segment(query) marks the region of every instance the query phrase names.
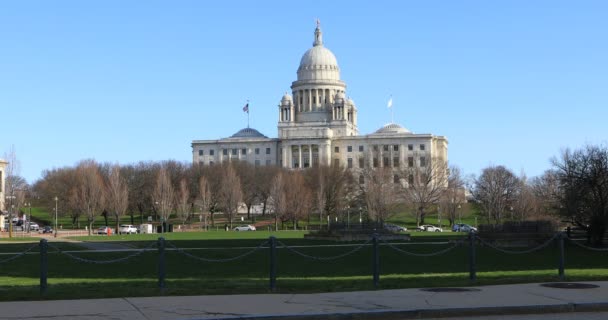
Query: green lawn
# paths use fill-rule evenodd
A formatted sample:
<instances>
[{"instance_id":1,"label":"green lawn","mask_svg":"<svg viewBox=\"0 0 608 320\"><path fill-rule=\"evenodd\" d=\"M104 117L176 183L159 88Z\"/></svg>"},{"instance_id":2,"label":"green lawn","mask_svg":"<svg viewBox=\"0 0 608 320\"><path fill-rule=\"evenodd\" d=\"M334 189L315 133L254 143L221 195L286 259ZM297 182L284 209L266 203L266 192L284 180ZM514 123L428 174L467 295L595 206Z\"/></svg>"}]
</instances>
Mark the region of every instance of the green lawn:
<instances>
[{"instance_id":1,"label":"green lawn","mask_svg":"<svg viewBox=\"0 0 608 320\"><path fill-rule=\"evenodd\" d=\"M158 254L153 250L124 262L109 264L85 264L55 252L49 252L49 287L46 299L91 298L158 295L157 280ZM173 251L167 250L167 288L164 294L175 295L257 293L268 293L269 249L263 248L241 259L225 262L202 262ZM285 293L373 290L371 276L372 246L366 246L353 254L339 259L326 261L302 257L280 247L277 252L277 291ZM468 248L464 245L442 255L433 257L416 257L404 255L387 246L380 246L381 289L444 286L466 286L471 284L468 279ZM521 255L507 255L486 247L477 247L478 284L490 284L556 281L558 249L554 244L538 252ZM254 232L240 232L171 233L164 236L170 244L180 248L208 248L187 250L194 256L217 259L227 259L248 252L266 240L271 233L258 231ZM38 292L39 257L36 253L0 265L0 300L32 300L41 298ZM592 252L573 246L566 246L566 273L569 280L608 280L608 255L604 252ZM314 241L302 239L303 232L273 232L281 242L291 246L300 245L317 245L313 247L295 248L302 253L318 257L331 257L350 251L353 247L318 246L335 243ZM128 236L83 238L81 239L121 241L130 247L147 247L154 244L159 235L132 235ZM400 248L419 253L430 253L446 248L447 244L417 244ZM78 257L101 260L123 257L131 253L81 252ZM0 246L2 252L15 252L32 244L5 243ZM437 239L449 234L418 233L417 240ZM62 244L64 250L77 248L79 244ZM0 261L8 256L0 254Z\"/></svg>"}]
</instances>

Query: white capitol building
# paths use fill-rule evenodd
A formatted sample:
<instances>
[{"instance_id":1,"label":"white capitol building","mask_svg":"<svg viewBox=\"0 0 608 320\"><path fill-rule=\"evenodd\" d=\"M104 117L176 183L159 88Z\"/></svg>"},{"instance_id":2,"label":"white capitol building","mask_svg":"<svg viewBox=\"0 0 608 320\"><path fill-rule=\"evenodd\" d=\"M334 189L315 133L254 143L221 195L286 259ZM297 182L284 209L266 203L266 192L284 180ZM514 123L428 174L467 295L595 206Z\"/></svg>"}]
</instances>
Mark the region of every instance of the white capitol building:
<instances>
[{"instance_id":1,"label":"white capitol building","mask_svg":"<svg viewBox=\"0 0 608 320\"><path fill-rule=\"evenodd\" d=\"M346 83L340 79L340 69L333 53L324 46L320 27L318 24L314 36L313 47L306 51L302 57L297 72L297 80L291 84L292 94L283 95L278 108L278 138L269 138L253 128L245 128L228 137L217 140L196 140L192 141L193 161L202 165L211 165L225 161L240 160L256 165L276 165L288 168L305 168L318 165L340 165L355 170L370 167L380 167L403 168L416 166L425 167L436 158L447 162L447 139L443 136L437 136L430 134L416 134L395 123L390 123L370 134L360 135L357 124L359 119L357 108L353 100L346 97Z\"/></svg>"}]
</instances>

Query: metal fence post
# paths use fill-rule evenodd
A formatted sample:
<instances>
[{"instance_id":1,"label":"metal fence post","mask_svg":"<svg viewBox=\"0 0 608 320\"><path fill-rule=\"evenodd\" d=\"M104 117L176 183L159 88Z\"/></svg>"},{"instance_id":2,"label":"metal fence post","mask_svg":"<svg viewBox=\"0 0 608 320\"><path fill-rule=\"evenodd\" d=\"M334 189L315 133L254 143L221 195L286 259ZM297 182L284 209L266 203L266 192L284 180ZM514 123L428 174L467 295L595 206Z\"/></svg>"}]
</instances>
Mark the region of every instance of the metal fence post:
<instances>
[{"instance_id":1,"label":"metal fence post","mask_svg":"<svg viewBox=\"0 0 608 320\"><path fill-rule=\"evenodd\" d=\"M163 291L166 285L165 284L165 266L166 268L165 259L165 240L162 236L158 240L158 285L161 292Z\"/></svg>"},{"instance_id":2,"label":"metal fence post","mask_svg":"<svg viewBox=\"0 0 608 320\"><path fill-rule=\"evenodd\" d=\"M378 240L378 234L374 234L373 237L373 282L374 288L378 288L379 284L379 273L380 263L379 259Z\"/></svg>"},{"instance_id":3,"label":"metal fence post","mask_svg":"<svg viewBox=\"0 0 608 320\"><path fill-rule=\"evenodd\" d=\"M564 264L565 260L564 243L564 234L560 232L558 236L559 246L560 255L559 256L559 262L558 269L559 279L563 281L565 279Z\"/></svg>"},{"instance_id":4,"label":"metal fence post","mask_svg":"<svg viewBox=\"0 0 608 320\"><path fill-rule=\"evenodd\" d=\"M40 294L45 296L47 289L47 281L48 261L48 255L47 257L48 249L47 239L41 239L39 243L40 255Z\"/></svg>"},{"instance_id":5,"label":"metal fence post","mask_svg":"<svg viewBox=\"0 0 608 320\"><path fill-rule=\"evenodd\" d=\"M476 260L475 243L475 233L473 232L469 232L469 277L470 281L476 281L476 268L475 264Z\"/></svg>"},{"instance_id":6,"label":"metal fence post","mask_svg":"<svg viewBox=\"0 0 608 320\"><path fill-rule=\"evenodd\" d=\"M269 285L271 292L275 292L276 288L276 239L274 236L270 236L269 241L269 248L270 252L269 253L270 264L269 279Z\"/></svg>"}]
</instances>

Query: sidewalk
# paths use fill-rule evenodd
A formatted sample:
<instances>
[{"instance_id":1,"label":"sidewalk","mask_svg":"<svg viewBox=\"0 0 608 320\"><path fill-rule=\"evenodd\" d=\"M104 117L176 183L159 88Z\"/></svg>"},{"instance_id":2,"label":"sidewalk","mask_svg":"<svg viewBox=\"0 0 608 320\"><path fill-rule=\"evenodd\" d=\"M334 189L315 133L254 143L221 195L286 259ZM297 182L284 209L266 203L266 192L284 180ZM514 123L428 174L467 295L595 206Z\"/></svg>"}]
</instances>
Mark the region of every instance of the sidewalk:
<instances>
[{"instance_id":1,"label":"sidewalk","mask_svg":"<svg viewBox=\"0 0 608 320\"><path fill-rule=\"evenodd\" d=\"M408 289L373 291L311 294L273 294L206 296L182 296L108 299L12 302L0 302L0 319L118 319L141 320L182 319L369 319L410 319L491 315L573 312L608 311L608 281L598 282L584 282L600 287L585 289L569 289L544 287L539 284L529 284L471 287L472 291L456 292L432 292L425 289Z\"/></svg>"}]
</instances>

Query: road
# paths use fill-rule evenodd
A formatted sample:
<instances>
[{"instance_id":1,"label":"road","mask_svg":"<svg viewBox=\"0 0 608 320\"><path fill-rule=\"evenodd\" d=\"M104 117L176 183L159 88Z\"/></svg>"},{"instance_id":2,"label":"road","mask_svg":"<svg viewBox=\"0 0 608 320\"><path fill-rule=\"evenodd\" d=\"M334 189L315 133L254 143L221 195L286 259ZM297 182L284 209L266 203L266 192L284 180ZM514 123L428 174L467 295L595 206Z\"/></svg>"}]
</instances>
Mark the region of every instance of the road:
<instances>
[{"instance_id":1,"label":"road","mask_svg":"<svg viewBox=\"0 0 608 320\"><path fill-rule=\"evenodd\" d=\"M560 313L542 314L520 315L510 315L488 316L473 317L469 316L465 317L447 318L430 318L426 320L430 320L503 320L603 320L608 319L608 312L594 312L590 313L586 312L572 312L568 313Z\"/></svg>"}]
</instances>

